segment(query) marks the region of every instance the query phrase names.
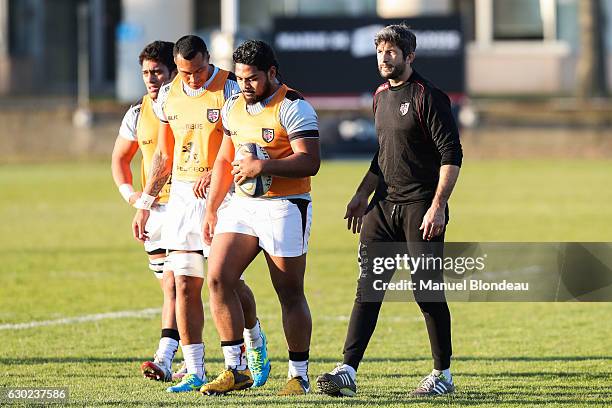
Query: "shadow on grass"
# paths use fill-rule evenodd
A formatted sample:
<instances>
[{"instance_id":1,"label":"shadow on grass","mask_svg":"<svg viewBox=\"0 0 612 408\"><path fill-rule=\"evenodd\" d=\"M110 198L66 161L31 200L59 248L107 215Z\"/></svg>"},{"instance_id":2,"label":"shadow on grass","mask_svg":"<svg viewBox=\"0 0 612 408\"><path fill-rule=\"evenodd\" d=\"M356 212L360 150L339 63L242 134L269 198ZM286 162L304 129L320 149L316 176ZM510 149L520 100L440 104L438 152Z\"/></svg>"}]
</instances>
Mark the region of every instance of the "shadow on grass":
<instances>
[{"instance_id":1,"label":"shadow on grass","mask_svg":"<svg viewBox=\"0 0 612 408\"><path fill-rule=\"evenodd\" d=\"M507 378L509 379L526 378L539 378L548 380L562 378L568 379L573 378L588 380L602 380L602 372L583 372L575 371L571 372L565 371L545 371L541 370L532 372L517 372L501 371L493 373L480 374L474 373L467 373L460 371L453 371L453 377L468 378L486 378L491 380L495 380ZM423 373L409 374L403 374L395 373L391 374L383 373L374 373L360 372L360 378L381 379L379 378L398 379L405 377L408 378L416 376L420 378Z\"/></svg>"},{"instance_id":2,"label":"shadow on grass","mask_svg":"<svg viewBox=\"0 0 612 408\"><path fill-rule=\"evenodd\" d=\"M124 363L141 362L150 359L150 356L124 357L85 357L70 356L66 357L28 357L24 358L12 357L6 357L0 358L0 364L13 365L31 365L55 363L60 364L85 363ZM558 361L562 362L583 361L604 361L608 360L612 361L612 356L476 356L472 357L468 356L453 358L453 362L469 362L473 361L492 362L501 362L505 361L518 362L553 362ZM431 361L431 357L427 356L420 357L408 357L402 358L396 357L388 358L376 357L364 358L362 364L373 363L397 363L410 362ZM310 359L310 363L328 363L333 364L339 362L340 358L325 358L314 358ZM206 362L217 363L223 363L223 359L217 358L207 358ZM528 377L532 373L521 373ZM284 359L277 359L283 362ZM559 373L559 375L564 375L564 373Z\"/></svg>"}]
</instances>

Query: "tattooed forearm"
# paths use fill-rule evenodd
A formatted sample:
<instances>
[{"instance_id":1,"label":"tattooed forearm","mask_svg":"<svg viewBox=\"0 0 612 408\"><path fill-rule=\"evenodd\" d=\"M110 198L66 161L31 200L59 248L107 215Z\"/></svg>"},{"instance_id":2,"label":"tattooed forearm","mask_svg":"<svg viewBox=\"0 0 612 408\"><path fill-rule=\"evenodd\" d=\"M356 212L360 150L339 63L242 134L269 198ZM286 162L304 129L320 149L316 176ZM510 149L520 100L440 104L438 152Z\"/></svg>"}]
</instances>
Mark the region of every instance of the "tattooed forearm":
<instances>
[{"instance_id":1,"label":"tattooed forearm","mask_svg":"<svg viewBox=\"0 0 612 408\"><path fill-rule=\"evenodd\" d=\"M157 196L170 177L171 173L171 165L167 157L166 157L160 152L156 152L152 159L150 172L149 172L147 185L144 190L145 193L153 196Z\"/></svg>"}]
</instances>

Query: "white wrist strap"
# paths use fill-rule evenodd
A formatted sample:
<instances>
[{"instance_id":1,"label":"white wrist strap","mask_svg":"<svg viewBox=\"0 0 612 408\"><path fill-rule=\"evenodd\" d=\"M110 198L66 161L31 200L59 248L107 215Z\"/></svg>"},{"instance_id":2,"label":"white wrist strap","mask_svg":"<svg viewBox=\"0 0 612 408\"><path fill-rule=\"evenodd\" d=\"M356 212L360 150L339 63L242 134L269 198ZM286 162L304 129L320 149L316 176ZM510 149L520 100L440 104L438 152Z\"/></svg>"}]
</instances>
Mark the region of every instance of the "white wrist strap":
<instances>
[{"instance_id":1,"label":"white wrist strap","mask_svg":"<svg viewBox=\"0 0 612 408\"><path fill-rule=\"evenodd\" d=\"M119 185L119 191L125 201L129 203L129 201L131 197L135 192L131 184L126 183Z\"/></svg>"},{"instance_id":2,"label":"white wrist strap","mask_svg":"<svg viewBox=\"0 0 612 408\"><path fill-rule=\"evenodd\" d=\"M142 195L136 201L134 205L135 208L140 209L146 210L150 210L152 205L154 202L156 197L149 195L145 193L142 193Z\"/></svg>"}]
</instances>

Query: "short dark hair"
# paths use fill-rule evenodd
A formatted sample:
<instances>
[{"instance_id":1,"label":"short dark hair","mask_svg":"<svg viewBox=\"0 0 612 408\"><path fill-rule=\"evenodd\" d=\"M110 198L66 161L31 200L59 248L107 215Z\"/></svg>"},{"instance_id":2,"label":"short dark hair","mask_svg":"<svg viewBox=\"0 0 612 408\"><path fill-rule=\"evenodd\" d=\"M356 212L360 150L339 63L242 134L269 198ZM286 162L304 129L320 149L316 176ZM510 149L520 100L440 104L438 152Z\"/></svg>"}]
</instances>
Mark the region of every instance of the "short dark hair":
<instances>
[{"instance_id":1,"label":"short dark hair","mask_svg":"<svg viewBox=\"0 0 612 408\"><path fill-rule=\"evenodd\" d=\"M142 65L144 60L151 60L160 63L164 64L168 69L170 73L177 69L173 57L173 47L175 45L171 42L163 41L154 41L146 46L142 51L139 56L139 62L142 67Z\"/></svg>"},{"instance_id":2,"label":"short dark hair","mask_svg":"<svg viewBox=\"0 0 612 408\"><path fill-rule=\"evenodd\" d=\"M233 62L257 67L257 69L266 72L273 66L278 69L279 65L274 51L270 45L260 40L248 40L240 45L233 53Z\"/></svg>"},{"instance_id":3,"label":"short dark hair","mask_svg":"<svg viewBox=\"0 0 612 408\"><path fill-rule=\"evenodd\" d=\"M208 54L208 50L206 44L203 39L197 36L193 35L186 35L177 40L174 46L173 53L174 57L180 54L184 59L189 60L193 59L198 53L202 53L205 58Z\"/></svg>"},{"instance_id":4,"label":"short dark hair","mask_svg":"<svg viewBox=\"0 0 612 408\"><path fill-rule=\"evenodd\" d=\"M405 59L408 54L416 51L416 36L405 23L401 24L397 24L389 25L380 30L376 35L374 41L376 47L383 42L389 42L397 46L402 52Z\"/></svg>"}]
</instances>

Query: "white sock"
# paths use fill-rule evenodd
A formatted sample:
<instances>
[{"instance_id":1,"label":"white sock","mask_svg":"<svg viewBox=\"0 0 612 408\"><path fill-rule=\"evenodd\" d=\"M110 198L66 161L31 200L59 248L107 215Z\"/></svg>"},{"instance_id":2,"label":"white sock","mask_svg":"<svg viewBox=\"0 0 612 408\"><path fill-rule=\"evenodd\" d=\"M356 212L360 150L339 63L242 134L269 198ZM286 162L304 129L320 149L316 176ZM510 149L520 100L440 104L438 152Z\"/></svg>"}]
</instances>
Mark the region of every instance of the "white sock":
<instances>
[{"instance_id":1,"label":"white sock","mask_svg":"<svg viewBox=\"0 0 612 408\"><path fill-rule=\"evenodd\" d=\"M243 332L244 339L246 344L251 348L257 348L263 346L263 340L261 336L261 330L259 320L257 320L255 325L252 329L245 328Z\"/></svg>"},{"instance_id":2,"label":"white sock","mask_svg":"<svg viewBox=\"0 0 612 408\"><path fill-rule=\"evenodd\" d=\"M300 376L305 380L308 380L308 360L302 361L295 361L289 360L288 373L288 378L292 378Z\"/></svg>"},{"instance_id":3,"label":"white sock","mask_svg":"<svg viewBox=\"0 0 612 408\"><path fill-rule=\"evenodd\" d=\"M222 345L223 352L225 361L225 366L229 368L234 368L238 370L245 370L247 367L245 348L244 341L239 344L233 345Z\"/></svg>"},{"instance_id":4,"label":"white sock","mask_svg":"<svg viewBox=\"0 0 612 408\"><path fill-rule=\"evenodd\" d=\"M452 384L453 383L452 378L451 371L450 373L450 368L443 370L435 370L437 369L432 370L432 374L436 375L434 376L438 376L441 374L445 375L444 376L448 381L448 382Z\"/></svg>"},{"instance_id":5,"label":"white sock","mask_svg":"<svg viewBox=\"0 0 612 408\"><path fill-rule=\"evenodd\" d=\"M356 373L355 369L351 366L346 364L342 364L341 369L347 371L352 380L356 382Z\"/></svg>"},{"instance_id":6,"label":"white sock","mask_svg":"<svg viewBox=\"0 0 612 408\"><path fill-rule=\"evenodd\" d=\"M160 339L156 355L163 358L163 361L167 369L171 369L173 359L178 348L179 344L177 340L167 337L162 337Z\"/></svg>"},{"instance_id":7,"label":"white sock","mask_svg":"<svg viewBox=\"0 0 612 408\"><path fill-rule=\"evenodd\" d=\"M195 344L182 345L183 356L187 369L187 374L194 374L198 376L201 380L205 380L204 353L204 345L201 343Z\"/></svg>"}]
</instances>

